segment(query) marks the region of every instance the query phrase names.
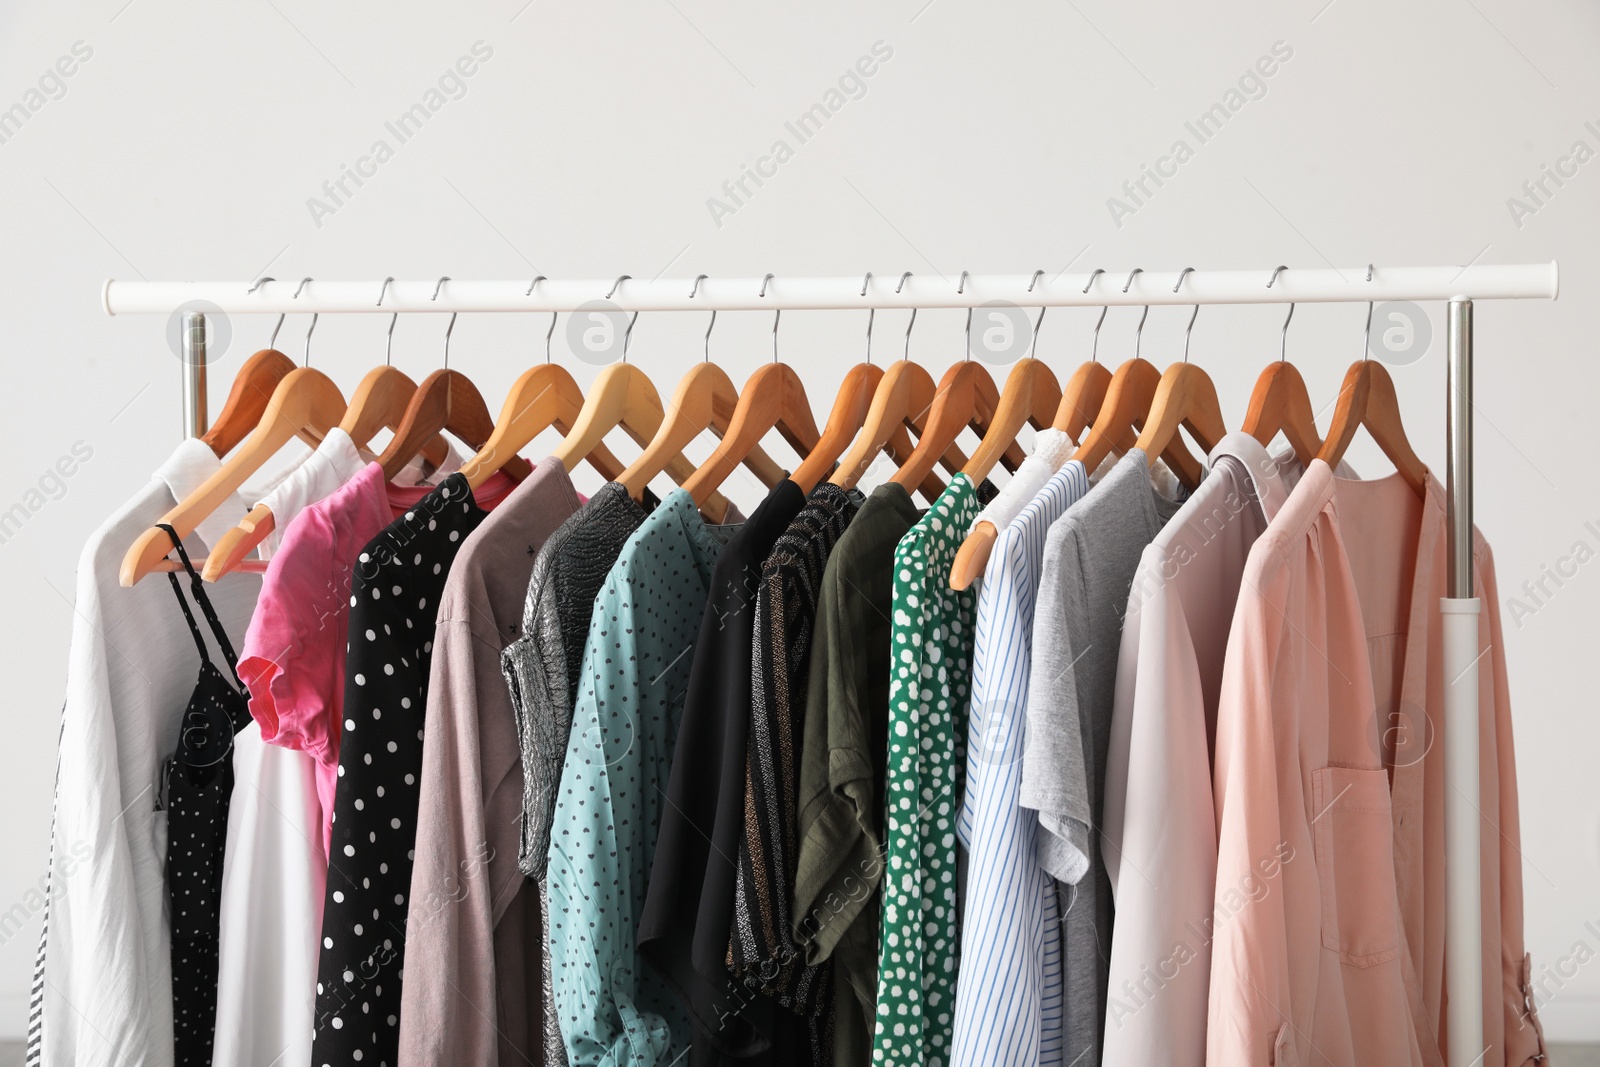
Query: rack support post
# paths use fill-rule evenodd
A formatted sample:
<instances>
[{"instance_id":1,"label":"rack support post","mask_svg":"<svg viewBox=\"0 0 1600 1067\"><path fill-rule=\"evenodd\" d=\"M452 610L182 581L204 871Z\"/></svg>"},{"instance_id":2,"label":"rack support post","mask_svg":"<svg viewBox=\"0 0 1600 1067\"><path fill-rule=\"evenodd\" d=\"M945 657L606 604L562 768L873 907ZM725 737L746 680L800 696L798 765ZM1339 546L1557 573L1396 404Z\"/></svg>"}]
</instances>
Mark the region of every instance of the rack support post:
<instances>
[{"instance_id":1,"label":"rack support post","mask_svg":"<svg viewBox=\"0 0 1600 1067\"><path fill-rule=\"evenodd\" d=\"M1441 599L1445 683L1444 726L1447 905L1446 983L1448 1000L1448 1062L1454 1067L1479 1063L1483 1053L1483 967L1481 889L1482 868L1479 757L1480 704L1478 678L1480 601L1474 597L1472 503L1473 477L1472 426L1473 301L1453 298L1448 304L1447 433L1447 596Z\"/></svg>"},{"instance_id":2,"label":"rack support post","mask_svg":"<svg viewBox=\"0 0 1600 1067\"><path fill-rule=\"evenodd\" d=\"M184 438L200 438L209 430L207 403L207 324L205 314L197 311L184 312L181 327L181 355L183 386L182 431Z\"/></svg>"}]
</instances>

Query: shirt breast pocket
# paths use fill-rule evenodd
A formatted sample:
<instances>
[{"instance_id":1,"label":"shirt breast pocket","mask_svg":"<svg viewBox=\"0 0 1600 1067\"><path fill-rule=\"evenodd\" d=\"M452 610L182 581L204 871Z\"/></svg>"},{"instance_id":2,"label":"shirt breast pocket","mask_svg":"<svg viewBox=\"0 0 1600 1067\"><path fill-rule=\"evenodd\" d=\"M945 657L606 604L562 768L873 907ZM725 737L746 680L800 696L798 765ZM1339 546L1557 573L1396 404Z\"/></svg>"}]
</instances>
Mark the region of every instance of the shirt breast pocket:
<instances>
[{"instance_id":1,"label":"shirt breast pocket","mask_svg":"<svg viewBox=\"0 0 1600 1067\"><path fill-rule=\"evenodd\" d=\"M1338 953L1342 962L1361 969L1395 960L1399 951L1399 909L1393 858L1393 832L1388 781L1386 771L1328 767L1313 772L1314 842L1321 895L1321 930L1323 946Z\"/></svg>"}]
</instances>

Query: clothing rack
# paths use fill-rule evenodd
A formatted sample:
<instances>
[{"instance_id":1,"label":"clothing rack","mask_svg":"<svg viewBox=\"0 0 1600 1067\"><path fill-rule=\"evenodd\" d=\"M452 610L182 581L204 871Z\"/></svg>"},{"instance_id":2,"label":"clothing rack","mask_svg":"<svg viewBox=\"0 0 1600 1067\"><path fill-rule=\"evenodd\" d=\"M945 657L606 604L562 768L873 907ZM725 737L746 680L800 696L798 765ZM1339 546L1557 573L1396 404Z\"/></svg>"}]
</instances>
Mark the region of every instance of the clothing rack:
<instances>
[{"instance_id":1,"label":"clothing rack","mask_svg":"<svg viewBox=\"0 0 1600 1067\"><path fill-rule=\"evenodd\" d=\"M1105 273L961 276L958 284L937 275L908 274L858 277L657 279L493 281L300 282L105 282L101 303L107 314L182 314L184 434L199 437L207 428L205 366L206 314L647 311L739 311L1180 305L1390 301L1447 301L1446 457L1448 596L1440 599L1444 640L1447 906L1447 993L1450 1009L1448 1040L1451 1065L1475 1064L1483 1051L1478 698L1479 600L1472 595L1472 428L1473 304L1478 300L1557 298L1558 266L1547 264L1281 270L1268 283L1266 270Z\"/></svg>"}]
</instances>

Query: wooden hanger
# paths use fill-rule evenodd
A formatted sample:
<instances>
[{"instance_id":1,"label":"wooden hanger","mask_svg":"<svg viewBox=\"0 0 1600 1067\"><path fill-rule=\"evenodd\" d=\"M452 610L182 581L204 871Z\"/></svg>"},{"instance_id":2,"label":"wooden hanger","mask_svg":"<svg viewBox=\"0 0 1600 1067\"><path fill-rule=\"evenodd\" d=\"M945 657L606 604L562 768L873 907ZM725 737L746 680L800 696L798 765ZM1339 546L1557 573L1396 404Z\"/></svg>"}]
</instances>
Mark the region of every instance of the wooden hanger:
<instances>
[{"instance_id":1,"label":"wooden hanger","mask_svg":"<svg viewBox=\"0 0 1600 1067\"><path fill-rule=\"evenodd\" d=\"M234 454L197 489L163 516L160 522L172 526L180 538L189 537L197 526L239 489L250 475L261 468L285 443L297 436L315 447L345 413L345 400L333 382L318 370L300 366L285 376L275 389L256 428ZM140 535L126 553L119 572L120 585L130 587L159 566L172 548L166 532L153 526Z\"/></svg>"},{"instance_id":2,"label":"wooden hanger","mask_svg":"<svg viewBox=\"0 0 1600 1067\"><path fill-rule=\"evenodd\" d=\"M869 363L860 363L846 372L826 424L817 443L789 477L807 493L832 472L838 458L853 442L865 421L884 373L882 369Z\"/></svg>"},{"instance_id":3,"label":"wooden hanger","mask_svg":"<svg viewBox=\"0 0 1600 1067\"><path fill-rule=\"evenodd\" d=\"M1357 431L1364 426L1407 483L1420 494L1425 494L1428 480L1427 467L1414 452L1407 439L1392 378L1380 362L1364 359L1353 364L1344 379L1328 435L1316 457L1337 468Z\"/></svg>"},{"instance_id":4,"label":"wooden hanger","mask_svg":"<svg viewBox=\"0 0 1600 1067\"><path fill-rule=\"evenodd\" d=\"M476 454L462 465L461 472L474 490L509 461L516 458L524 447L547 428L554 426L570 437L580 423L586 407L585 397L571 373L557 364L538 364L524 372L513 385L503 405L499 420ZM586 458L608 481L620 471L621 464L603 443L596 443L577 457L567 469Z\"/></svg>"},{"instance_id":5,"label":"wooden hanger","mask_svg":"<svg viewBox=\"0 0 1600 1067\"><path fill-rule=\"evenodd\" d=\"M776 428L800 456L809 456L820 438L802 382L792 368L785 364L773 362L762 366L751 375L742 390L727 432L707 460L680 484L713 521L720 521L725 513L711 510L706 506L713 492L758 444L768 431Z\"/></svg>"},{"instance_id":6,"label":"wooden hanger","mask_svg":"<svg viewBox=\"0 0 1600 1067\"><path fill-rule=\"evenodd\" d=\"M221 413L201 439L220 458L227 455L259 424L278 383L296 368L291 358L280 351L270 347L258 351L245 360L235 378Z\"/></svg>"},{"instance_id":7,"label":"wooden hanger","mask_svg":"<svg viewBox=\"0 0 1600 1067\"><path fill-rule=\"evenodd\" d=\"M887 452L899 465L909 459L914 449L908 429L915 430L920 438L938 388L930 373L920 365L904 359L889 366L878 384L862 428L847 452L840 459L831 481L842 488L854 489L877 455ZM918 488L930 504L944 491L944 483L931 471ZM953 474L968 462L959 447L952 445L941 455L941 463Z\"/></svg>"},{"instance_id":8,"label":"wooden hanger","mask_svg":"<svg viewBox=\"0 0 1600 1067\"><path fill-rule=\"evenodd\" d=\"M1106 396L1092 426L1073 456L1092 474L1113 450L1121 454L1135 446L1137 438L1134 431L1145 424L1161 375L1153 365L1138 356L1123 363L1112 375Z\"/></svg>"},{"instance_id":9,"label":"wooden hanger","mask_svg":"<svg viewBox=\"0 0 1600 1067\"><path fill-rule=\"evenodd\" d=\"M1013 443L1022 426L1029 422L1038 430L1050 425L1061 407L1062 395L1054 375L1044 363L1027 356L1013 367L1001 392L1000 404L992 424L964 470L976 486L988 476L1006 445ZM966 590L982 574L999 532L992 522L985 520L977 523L964 540L952 565L950 583L952 590Z\"/></svg>"},{"instance_id":10,"label":"wooden hanger","mask_svg":"<svg viewBox=\"0 0 1600 1067\"><path fill-rule=\"evenodd\" d=\"M360 382L347 407L339 428L349 436L357 449L363 449L381 428L394 430L400 426L410 399L417 390L416 384L399 369L387 364L371 370ZM258 502L237 526L226 532L210 550L201 572L204 581L213 582L238 569L243 562L276 528L276 518L268 505ZM449 445L437 436L422 449L422 455L436 468L448 458Z\"/></svg>"},{"instance_id":11,"label":"wooden hanger","mask_svg":"<svg viewBox=\"0 0 1600 1067\"><path fill-rule=\"evenodd\" d=\"M1308 464L1320 451L1322 442L1317 430L1307 388L1299 371L1290 363L1279 361L1268 366L1258 378L1252 393L1242 429L1263 445L1269 444L1281 429L1302 465Z\"/></svg>"},{"instance_id":12,"label":"wooden hanger","mask_svg":"<svg viewBox=\"0 0 1600 1067\"><path fill-rule=\"evenodd\" d=\"M1145 451L1148 463L1153 464L1158 456L1163 458L1181 481L1191 490L1199 485L1205 468L1185 450L1177 434L1180 426L1187 429L1208 455L1226 433L1214 384L1204 370L1194 364L1180 362L1170 365L1159 381L1146 422L1135 446Z\"/></svg>"},{"instance_id":13,"label":"wooden hanger","mask_svg":"<svg viewBox=\"0 0 1600 1067\"><path fill-rule=\"evenodd\" d=\"M1285 361L1287 329L1296 305L1291 303L1283 327L1279 361L1268 366L1259 377L1252 393L1242 429L1264 446L1269 444L1281 429L1302 465L1308 465L1321 449L1321 443L1307 389L1299 370Z\"/></svg>"},{"instance_id":14,"label":"wooden hanger","mask_svg":"<svg viewBox=\"0 0 1600 1067\"><path fill-rule=\"evenodd\" d=\"M480 451L494 432L495 424L479 391L462 373L442 368L424 379L409 402L406 411L389 444L376 461L382 465L386 479L392 480L418 453L423 445L441 432L448 432L469 448ZM498 468L519 482L529 473L532 465L520 457L510 456Z\"/></svg>"},{"instance_id":15,"label":"wooden hanger","mask_svg":"<svg viewBox=\"0 0 1600 1067\"><path fill-rule=\"evenodd\" d=\"M1062 398L1051 427L1064 433L1076 443L1098 415L1112 381L1112 371L1093 359L1079 366L1069 379L1062 393Z\"/></svg>"},{"instance_id":16,"label":"wooden hanger","mask_svg":"<svg viewBox=\"0 0 1600 1067\"><path fill-rule=\"evenodd\" d=\"M682 455L682 449L708 427L720 437L726 433L739 399L738 393L725 370L715 363L702 362L694 365L679 382L659 429L638 458L618 478L635 501L642 501L645 488L655 476L680 463L688 468L683 478L693 473L693 468ZM784 470L757 444L744 459L744 464L769 488L785 477Z\"/></svg>"},{"instance_id":17,"label":"wooden hanger","mask_svg":"<svg viewBox=\"0 0 1600 1067\"><path fill-rule=\"evenodd\" d=\"M941 380L930 408L926 426L913 451L891 480L909 490L919 485L963 430L969 427L982 436L992 423L1000 402L1000 393L987 369L980 363L965 359L950 367ZM1022 459L1020 447L1013 442L1000 458L1013 471Z\"/></svg>"},{"instance_id":18,"label":"wooden hanger","mask_svg":"<svg viewBox=\"0 0 1600 1067\"><path fill-rule=\"evenodd\" d=\"M648 444L658 430L663 417L663 410L657 390L646 374L635 365L620 361L604 367L591 385L567 435L551 453L569 471L603 444L606 435L619 426L642 446ZM618 463L605 475L610 481L621 473L623 467Z\"/></svg>"}]
</instances>

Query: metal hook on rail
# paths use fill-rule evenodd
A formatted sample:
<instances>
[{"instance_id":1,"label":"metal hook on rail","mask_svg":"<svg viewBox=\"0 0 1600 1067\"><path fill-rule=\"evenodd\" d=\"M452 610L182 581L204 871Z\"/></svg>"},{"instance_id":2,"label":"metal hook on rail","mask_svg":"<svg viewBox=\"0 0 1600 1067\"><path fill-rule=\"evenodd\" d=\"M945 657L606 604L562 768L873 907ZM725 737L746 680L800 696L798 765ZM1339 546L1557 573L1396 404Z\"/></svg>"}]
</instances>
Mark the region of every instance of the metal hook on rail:
<instances>
[{"instance_id":1,"label":"metal hook on rail","mask_svg":"<svg viewBox=\"0 0 1600 1067\"><path fill-rule=\"evenodd\" d=\"M1183 354L1183 362L1187 364L1188 360L1191 333L1201 305L1196 302L1185 332L1185 340ZM1177 293L1186 275L1194 271L1193 267L1186 267L1181 272L1174 286L1173 293Z\"/></svg>"},{"instance_id":2,"label":"metal hook on rail","mask_svg":"<svg viewBox=\"0 0 1600 1067\"><path fill-rule=\"evenodd\" d=\"M1039 314L1033 325L1033 329L1028 353L1031 358L1035 353L1038 335L1047 307L1041 304ZM1032 293L1040 277L1047 273L1040 269L1035 271L1026 292Z\"/></svg>"},{"instance_id":3,"label":"metal hook on rail","mask_svg":"<svg viewBox=\"0 0 1600 1067\"><path fill-rule=\"evenodd\" d=\"M1370 329L1374 306L1374 301L1369 301L1364 337L1363 361L1368 361L1370 357ZM1366 280L1371 283L1373 275L1373 264L1369 263Z\"/></svg>"},{"instance_id":4,"label":"metal hook on rail","mask_svg":"<svg viewBox=\"0 0 1600 1067\"><path fill-rule=\"evenodd\" d=\"M869 309L869 320L867 328L866 356L865 360L870 366L873 328L875 317L875 306ZM867 292L868 286L873 276L872 272L868 271L865 276L860 294L864 299Z\"/></svg>"},{"instance_id":5,"label":"metal hook on rail","mask_svg":"<svg viewBox=\"0 0 1600 1067\"><path fill-rule=\"evenodd\" d=\"M311 337L319 317L317 313L313 313L304 342L303 365L309 366L309 346ZM308 276L302 279L291 299L297 299L304 287L313 279Z\"/></svg>"},{"instance_id":6,"label":"metal hook on rail","mask_svg":"<svg viewBox=\"0 0 1600 1067\"><path fill-rule=\"evenodd\" d=\"M640 313L636 310L629 320L625 329L623 349L621 360L625 362L633 328ZM631 276L625 274L620 276L614 281L613 285L606 295L606 299L610 301L624 280L631 280Z\"/></svg>"},{"instance_id":7,"label":"metal hook on rail","mask_svg":"<svg viewBox=\"0 0 1600 1067\"><path fill-rule=\"evenodd\" d=\"M268 344L268 349L274 349L277 335L286 317L282 312L279 317ZM247 295L252 294L266 282L277 280L270 276L261 276L247 291Z\"/></svg>"},{"instance_id":8,"label":"metal hook on rail","mask_svg":"<svg viewBox=\"0 0 1600 1067\"><path fill-rule=\"evenodd\" d=\"M443 368L448 371L448 354L451 337L458 313L452 310L444 340ZM443 284L450 280L449 276L441 276L436 284L436 288L429 300L436 300Z\"/></svg>"},{"instance_id":9,"label":"metal hook on rail","mask_svg":"<svg viewBox=\"0 0 1600 1067\"><path fill-rule=\"evenodd\" d=\"M395 312L392 316L386 339L386 366L392 366L392 337L399 313ZM380 297L375 306L381 307L388 287L395 280L393 276L385 277L380 293Z\"/></svg>"},{"instance_id":10,"label":"metal hook on rail","mask_svg":"<svg viewBox=\"0 0 1600 1067\"><path fill-rule=\"evenodd\" d=\"M717 312L713 307L707 330L704 336L703 347L704 362L709 362L709 340L716 320ZM701 274L696 277L689 298L694 299L696 295L701 281L706 280L709 275Z\"/></svg>"},{"instance_id":11,"label":"metal hook on rail","mask_svg":"<svg viewBox=\"0 0 1600 1067\"><path fill-rule=\"evenodd\" d=\"M902 360L907 360L909 356L909 341L917 313L917 308L913 306L905 335L905 341ZM895 291L897 295L901 292L906 281L912 276L912 272L906 270L900 278Z\"/></svg>"},{"instance_id":12,"label":"metal hook on rail","mask_svg":"<svg viewBox=\"0 0 1600 1067\"><path fill-rule=\"evenodd\" d=\"M1136 330L1136 340L1135 359L1139 359L1142 343L1142 330L1148 315L1149 304L1143 306L1143 311ZM1134 277L1143 272L1141 268L1134 268L1122 290L1124 294L1128 292Z\"/></svg>"},{"instance_id":13,"label":"metal hook on rail","mask_svg":"<svg viewBox=\"0 0 1600 1067\"><path fill-rule=\"evenodd\" d=\"M965 328L965 337L964 360L971 361L971 347L970 334L971 322L974 309L969 305L967 309ZM962 270L958 287L958 295L964 294L964 286L969 275L968 271Z\"/></svg>"},{"instance_id":14,"label":"metal hook on rail","mask_svg":"<svg viewBox=\"0 0 1600 1067\"><path fill-rule=\"evenodd\" d=\"M781 307L775 311L772 333L773 363L777 364L778 360L777 340L779 323L781 318ZM758 294L759 299L765 297L768 283L774 278L774 274L768 273L764 276L761 288Z\"/></svg>"},{"instance_id":15,"label":"metal hook on rail","mask_svg":"<svg viewBox=\"0 0 1600 1067\"><path fill-rule=\"evenodd\" d=\"M1290 302L1288 312L1281 328L1280 345L1280 362L1285 362L1287 331L1295 310L1295 302ZM1284 265L1279 265L1274 271L1266 287L1270 289L1280 273L1288 268Z\"/></svg>"},{"instance_id":16,"label":"metal hook on rail","mask_svg":"<svg viewBox=\"0 0 1600 1067\"><path fill-rule=\"evenodd\" d=\"M546 335L546 360L547 366L551 361L551 339L559 317L559 311L552 311L552 319ZM530 297L539 282L547 280L546 276L540 274L533 279L524 295Z\"/></svg>"}]
</instances>

